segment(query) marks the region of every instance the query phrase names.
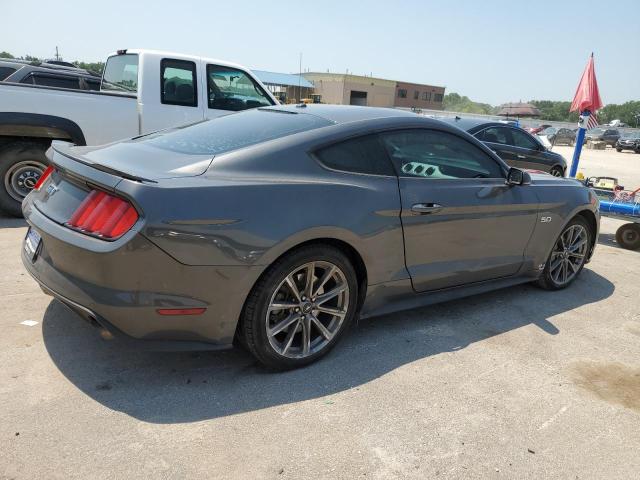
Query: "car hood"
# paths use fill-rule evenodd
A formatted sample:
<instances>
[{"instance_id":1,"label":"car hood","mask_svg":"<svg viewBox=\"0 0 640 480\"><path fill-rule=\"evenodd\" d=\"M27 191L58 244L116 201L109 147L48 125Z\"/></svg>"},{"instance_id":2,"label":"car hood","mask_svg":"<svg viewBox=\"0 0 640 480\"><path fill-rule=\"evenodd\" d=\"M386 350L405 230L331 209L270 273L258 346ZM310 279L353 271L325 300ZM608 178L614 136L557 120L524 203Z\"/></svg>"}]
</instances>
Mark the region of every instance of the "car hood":
<instances>
[{"instance_id":1,"label":"car hood","mask_svg":"<svg viewBox=\"0 0 640 480\"><path fill-rule=\"evenodd\" d=\"M94 147L80 147L58 144L54 146L55 150L65 155L70 156L86 164L118 174L122 174L152 180L197 176L206 172L213 159L213 155L191 154L186 154L155 147L151 144L131 140Z\"/></svg>"}]
</instances>

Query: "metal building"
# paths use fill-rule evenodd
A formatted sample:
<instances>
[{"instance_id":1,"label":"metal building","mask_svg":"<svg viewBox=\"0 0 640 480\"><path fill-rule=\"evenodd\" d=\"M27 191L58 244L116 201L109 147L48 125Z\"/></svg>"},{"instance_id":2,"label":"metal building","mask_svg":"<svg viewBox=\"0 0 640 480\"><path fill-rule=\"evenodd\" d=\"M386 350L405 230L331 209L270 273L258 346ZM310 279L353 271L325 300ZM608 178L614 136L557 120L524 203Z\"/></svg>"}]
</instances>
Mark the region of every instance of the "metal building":
<instances>
[{"instance_id":1,"label":"metal building","mask_svg":"<svg viewBox=\"0 0 640 480\"><path fill-rule=\"evenodd\" d=\"M302 76L295 74L289 74L255 70L251 70L267 88L278 98L281 103L297 103L305 99L309 98L314 91L314 85Z\"/></svg>"}]
</instances>

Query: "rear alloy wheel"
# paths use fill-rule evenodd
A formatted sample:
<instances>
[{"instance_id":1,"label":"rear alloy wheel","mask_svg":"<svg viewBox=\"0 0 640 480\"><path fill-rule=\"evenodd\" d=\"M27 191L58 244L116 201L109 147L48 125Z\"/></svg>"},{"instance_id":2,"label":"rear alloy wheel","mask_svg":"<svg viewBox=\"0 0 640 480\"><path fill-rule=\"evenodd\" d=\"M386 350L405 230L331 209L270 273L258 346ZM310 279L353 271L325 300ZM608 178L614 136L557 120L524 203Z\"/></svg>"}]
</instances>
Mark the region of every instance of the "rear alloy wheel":
<instances>
[{"instance_id":1,"label":"rear alloy wheel","mask_svg":"<svg viewBox=\"0 0 640 480\"><path fill-rule=\"evenodd\" d=\"M26 142L8 146L0 152L0 177L2 181L0 185L0 209L14 216L22 217L21 204L23 199L32 190L47 166L47 160L45 154L46 146L36 143Z\"/></svg>"},{"instance_id":2,"label":"rear alloy wheel","mask_svg":"<svg viewBox=\"0 0 640 480\"><path fill-rule=\"evenodd\" d=\"M558 177L563 177L564 175L564 173L561 167L556 166L552 168L549 173L553 176Z\"/></svg>"},{"instance_id":3,"label":"rear alloy wheel","mask_svg":"<svg viewBox=\"0 0 640 480\"><path fill-rule=\"evenodd\" d=\"M640 249L640 224L630 223L621 226L616 232L615 238L617 243L623 248L631 250L636 250Z\"/></svg>"},{"instance_id":4,"label":"rear alloy wheel","mask_svg":"<svg viewBox=\"0 0 640 480\"><path fill-rule=\"evenodd\" d=\"M558 290L566 287L575 280L582 270L585 264L591 244L591 233L589 228L585 221L580 217L576 217L566 226L558 238L555 244L538 283L541 287L551 290Z\"/></svg>"},{"instance_id":5,"label":"rear alloy wheel","mask_svg":"<svg viewBox=\"0 0 640 480\"><path fill-rule=\"evenodd\" d=\"M331 247L318 245L302 248L279 260L269 269L250 294L245 307L241 326L244 343L255 357L269 367L277 369L290 369L308 364L328 353L342 335L354 316L357 302L357 281L354 269L346 256L340 251Z\"/></svg>"}]
</instances>

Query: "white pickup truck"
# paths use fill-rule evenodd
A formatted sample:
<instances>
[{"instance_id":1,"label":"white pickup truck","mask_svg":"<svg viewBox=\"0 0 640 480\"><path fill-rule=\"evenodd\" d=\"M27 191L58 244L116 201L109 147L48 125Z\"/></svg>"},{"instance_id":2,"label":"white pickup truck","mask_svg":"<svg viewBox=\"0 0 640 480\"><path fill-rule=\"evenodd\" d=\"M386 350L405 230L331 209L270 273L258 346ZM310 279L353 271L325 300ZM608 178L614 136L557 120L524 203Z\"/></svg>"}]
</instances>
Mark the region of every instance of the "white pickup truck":
<instances>
[{"instance_id":1,"label":"white pickup truck","mask_svg":"<svg viewBox=\"0 0 640 480\"><path fill-rule=\"evenodd\" d=\"M239 65L212 59L165 52L129 49L118 51L107 59L99 91L77 90L17 83L0 82L0 208L10 214L21 217L21 201L33 187L46 167L47 160L45 154L52 140L65 140L80 145L99 145L172 127L191 123L246 109L277 104L276 98L248 69Z\"/></svg>"}]
</instances>

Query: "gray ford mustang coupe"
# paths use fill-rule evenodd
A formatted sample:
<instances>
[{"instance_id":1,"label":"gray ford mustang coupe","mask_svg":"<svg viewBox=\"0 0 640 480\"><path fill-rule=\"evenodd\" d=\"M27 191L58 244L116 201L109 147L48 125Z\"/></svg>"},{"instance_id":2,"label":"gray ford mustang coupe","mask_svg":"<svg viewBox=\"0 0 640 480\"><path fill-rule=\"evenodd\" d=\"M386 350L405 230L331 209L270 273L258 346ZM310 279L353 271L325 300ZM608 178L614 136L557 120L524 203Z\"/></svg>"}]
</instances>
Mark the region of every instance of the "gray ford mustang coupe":
<instances>
[{"instance_id":1,"label":"gray ford mustang coupe","mask_svg":"<svg viewBox=\"0 0 640 480\"><path fill-rule=\"evenodd\" d=\"M51 166L22 206L30 228L22 248L23 264L44 290L111 335L172 342L215 348L227 347L237 341L265 364L278 370L305 365L325 355L341 338L356 315L369 317L531 281L547 289L558 290L573 282L593 253L599 226L599 205L594 193L576 181L507 167L494 152L464 131L445 123L396 110L361 107L302 105L256 109L100 147L74 147L58 143L48 153Z\"/></svg>"}]
</instances>

